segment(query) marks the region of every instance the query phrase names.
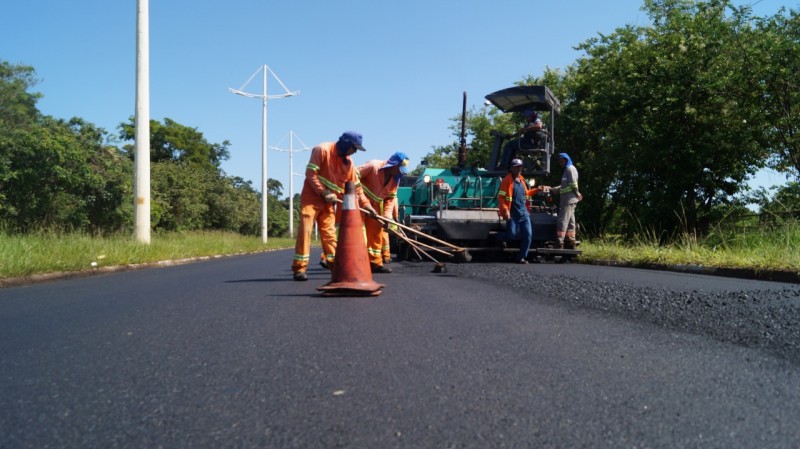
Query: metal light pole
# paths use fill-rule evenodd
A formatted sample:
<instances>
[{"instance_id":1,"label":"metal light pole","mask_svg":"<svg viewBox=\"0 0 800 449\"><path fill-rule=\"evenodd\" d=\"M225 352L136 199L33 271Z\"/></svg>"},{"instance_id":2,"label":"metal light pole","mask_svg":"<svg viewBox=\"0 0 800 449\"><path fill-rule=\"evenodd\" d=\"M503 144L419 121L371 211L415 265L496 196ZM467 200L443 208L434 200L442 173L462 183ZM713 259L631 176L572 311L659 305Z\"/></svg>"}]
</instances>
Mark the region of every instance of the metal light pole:
<instances>
[{"instance_id":1,"label":"metal light pole","mask_svg":"<svg viewBox=\"0 0 800 449\"><path fill-rule=\"evenodd\" d=\"M289 172L290 174L289 197L289 229L290 237L294 237L294 228L293 224L294 222L293 191L293 175L300 175L293 172L293 152L309 150L312 149L306 145L298 138L303 146L304 147L297 150L293 150L293 140L295 136L291 130L290 132L290 147L288 151L290 160L290 168ZM285 152L286 150L275 147L270 147L275 150Z\"/></svg>"},{"instance_id":2,"label":"metal light pole","mask_svg":"<svg viewBox=\"0 0 800 449\"><path fill-rule=\"evenodd\" d=\"M300 91L289 91L273 71L265 64L260 68L238 89L228 88L228 91L242 96L262 99L262 177L261 181L262 199L262 243L268 243L268 218L267 214L268 202L268 195L267 188L268 180L267 151L267 100L272 99L288 97L298 95ZM263 94L254 94L248 93L243 90L260 71L263 71ZM278 81L285 91L283 94L273 95L268 95L267 90L267 75L268 71Z\"/></svg>"},{"instance_id":3,"label":"metal light pole","mask_svg":"<svg viewBox=\"0 0 800 449\"><path fill-rule=\"evenodd\" d=\"M149 81L149 9L148 0L137 0L136 41L136 93L135 116L135 142L134 161L135 167L134 190L134 218L135 240L139 243L150 244L150 138Z\"/></svg>"}]
</instances>

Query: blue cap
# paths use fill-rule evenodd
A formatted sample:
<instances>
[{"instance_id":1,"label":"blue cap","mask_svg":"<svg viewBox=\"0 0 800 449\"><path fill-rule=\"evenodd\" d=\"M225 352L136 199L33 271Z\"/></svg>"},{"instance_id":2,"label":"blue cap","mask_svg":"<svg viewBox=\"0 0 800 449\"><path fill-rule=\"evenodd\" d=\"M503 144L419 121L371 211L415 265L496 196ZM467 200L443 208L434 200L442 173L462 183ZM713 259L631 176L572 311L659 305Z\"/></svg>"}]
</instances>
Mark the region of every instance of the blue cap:
<instances>
[{"instance_id":1,"label":"blue cap","mask_svg":"<svg viewBox=\"0 0 800 449\"><path fill-rule=\"evenodd\" d=\"M353 131L346 131L340 136L339 141L348 144L355 146L358 150L365 151L367 150L362 146L363 138L361 134L357 132Z\"/></svg>"},{"instance_id":2,"label":"blue cap","mask_svg":"<svg viewBox=\"0 0 800 449\"><path fill-rule=\"evenodd\" d=\"M523 166L523 161L520 159L516 158L511 160L511 167Z\"/></svg>"},{"instance_id":3,"label":"blue cap","mask_svg":"<svg viewBox=\"0 0 800 449\"><path fill-rule=\"evenodd\" d=\"M390 168L395 166L399 166L401 173L405 175L409 171L408 167L409 159L405 153L401 152L396 152L391 156L381 168L382 169Z\"/></svg>"}]
</instances>

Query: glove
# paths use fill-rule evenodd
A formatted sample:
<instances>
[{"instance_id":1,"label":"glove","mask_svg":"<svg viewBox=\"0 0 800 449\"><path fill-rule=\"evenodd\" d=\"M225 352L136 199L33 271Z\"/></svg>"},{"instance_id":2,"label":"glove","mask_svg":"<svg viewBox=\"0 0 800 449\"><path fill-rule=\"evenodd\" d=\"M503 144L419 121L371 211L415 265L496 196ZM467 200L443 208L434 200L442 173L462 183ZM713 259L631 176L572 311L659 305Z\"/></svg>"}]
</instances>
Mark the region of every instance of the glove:
<instances>
[{"instance_id":1,"label":"glove","mask_svg":"<svg viewBox=\"0 0 800 449\"><path fill-rule=\"evenodd\" d=\"M329 203L334 203L336 200L336 194L331 191L326 189L327 190L324 190L322 195L325 201Z\"/></svg>"},{"instance_id":2,"label":"glove","mask_svg":"<svg viewBox=\"0 0 800 449\"><path fill-rule=\"evenodd\" d=\"M370 206L366 206L368 207L364 208L365 212L372 218L376 218L377 216L377 212Z\"/></svg>"}]
</instances>

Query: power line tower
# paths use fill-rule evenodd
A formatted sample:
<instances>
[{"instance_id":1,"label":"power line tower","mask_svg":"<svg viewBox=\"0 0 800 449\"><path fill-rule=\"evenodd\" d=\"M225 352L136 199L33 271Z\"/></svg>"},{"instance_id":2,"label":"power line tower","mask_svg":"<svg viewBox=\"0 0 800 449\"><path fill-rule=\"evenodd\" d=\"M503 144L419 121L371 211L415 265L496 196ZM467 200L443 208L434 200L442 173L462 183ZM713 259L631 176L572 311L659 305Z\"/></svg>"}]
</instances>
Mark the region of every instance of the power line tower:
<instances>
[{"instance_id":1,"label":"power line tower","mask_svg":"<svg viewBox=\"0 0 800 449\"><path fill-rule=\"evenodd\" d=\"M228 88L229 92L246 97L253 98L260 98L262 101L262 174L261 178L262 204L262 243L268 243L268 227L267 204L268 195L267 190L268 171L267 160L267 100L294 96L299 94L299 91L290 91L270 68L265 63L238 89ZM260 71L263 75L263 94L257 94L249 93L244 91L245 87L252 81ZM273 95L268 95L267 86L268 73L272 75L278 82L283 89L285 93Z\"/></svg>"},{"instance_id":2,"label":"power line tower","mask_svg":"<svg viewBox=\"0 0 800 449\"><path fill-rule=\"evenodd\" d=\"M293 177L300 174L294 173L293 166L293 154L296 152L305 151L313 148L307 146L304 142L291 131L290 132L289 150L288 150L277 147L269 147L274 150L289 153L290 166L289 175L290 173L289 188L289 229L290 237L294 238L294 213L293 198L294 194L293 187ZM295 137L302 144L302 148L296 149L293 148L293 141Z\"/></svg>"}]
</instances>

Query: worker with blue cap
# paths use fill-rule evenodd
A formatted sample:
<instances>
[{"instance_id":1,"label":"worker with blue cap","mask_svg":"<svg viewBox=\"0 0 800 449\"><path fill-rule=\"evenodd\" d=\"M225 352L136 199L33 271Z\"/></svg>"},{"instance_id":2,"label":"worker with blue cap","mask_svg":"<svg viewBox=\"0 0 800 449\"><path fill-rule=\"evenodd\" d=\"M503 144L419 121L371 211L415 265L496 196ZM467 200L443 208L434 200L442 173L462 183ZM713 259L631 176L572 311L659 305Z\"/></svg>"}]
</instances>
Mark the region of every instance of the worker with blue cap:
<instances>
[{"instance_id":1,"label":"worker with blue cap","mask_svg":"<svg viewBox=\"0 0 800 449\"><path fill-rule=\"evenodd\" d=\"M409 158L404 152L396 152L387 160L372 160L358 167L358 171L363 191L369 200L373 208L383 217L390 221L392 220L400 181L409 171ZM366 232L368 252L372 273L392 273L391 268L384 266L384 245L388 245L388 240L384 240L384 229L381 221L365 217L364 222Z\"/></svg>"},{"instance_id":2,"label":"worker with blue cap","mask_svg":"<svg viewBox=\"0 0 800 449\"><path fill-rule=\"evenodd\" d=\"M579 176L578 171L568 153L560 153L558 156L558 161L563 170L560 186L546 188L549 192L560 195L560 204L557 217L556 232L559 248L568 249L575 249L577 244L576 235L577 228L575 214L577 203L581 201L583 197L579 190L579 186L578 182Z\"/></svg>"},{"instance_id":3,"label":"worker with blue cap","mask_svg":"<svg viewBox=\"0 0 800 449\"><path fill-rule=\"evenodd\" d=\"M323 257L327 264L334 264L336 245L335 204L344 194L346 182L354 183L359 204L361 208L375 213L369 201L363 193L356 168L350 157L358 151L364 151L362 134L353 131L345 131L336 142L325 142L313 147L306 171L306 176L301 194L301 202L300 221L292 267L294 281L307 281L306 269L309 263L312 230L316 221L320 235L323 252Z\"/></svg>"}]
</instances>

